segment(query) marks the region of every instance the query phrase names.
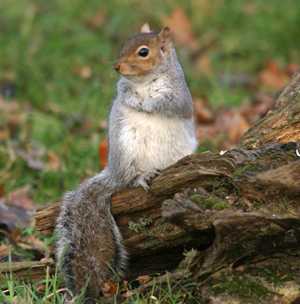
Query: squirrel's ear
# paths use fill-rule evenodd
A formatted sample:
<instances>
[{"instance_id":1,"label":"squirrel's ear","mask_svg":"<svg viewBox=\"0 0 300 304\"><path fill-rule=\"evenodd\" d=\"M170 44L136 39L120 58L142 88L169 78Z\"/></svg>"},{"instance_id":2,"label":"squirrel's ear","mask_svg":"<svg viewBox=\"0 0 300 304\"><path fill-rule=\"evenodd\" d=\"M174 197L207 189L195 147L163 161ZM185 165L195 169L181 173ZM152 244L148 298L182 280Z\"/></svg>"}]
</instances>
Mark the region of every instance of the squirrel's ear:
<instances>
[{"instance_id":1,"label":"squirrel's ear","mask_svg":"<svg viewBox=\"0 0 300 304\"><path fill-rule=\"evenodd\" d=\"M160 33L159 32L158 36L162 44L162 47L163 49L169 45L171 41L171 31L169 27L164 27Z\"/></svg>"},{"instance_id":2,"label":"squirrel's ear","mask_svg":"<svg viewBox=\"0 0 300 304\"><path fill-rule=\"evenodd\" d=\"M148 23L145 23L142 27L140 33L147 33L151 32L150 29L150 27Z\"/></svg>"}]
</instances>

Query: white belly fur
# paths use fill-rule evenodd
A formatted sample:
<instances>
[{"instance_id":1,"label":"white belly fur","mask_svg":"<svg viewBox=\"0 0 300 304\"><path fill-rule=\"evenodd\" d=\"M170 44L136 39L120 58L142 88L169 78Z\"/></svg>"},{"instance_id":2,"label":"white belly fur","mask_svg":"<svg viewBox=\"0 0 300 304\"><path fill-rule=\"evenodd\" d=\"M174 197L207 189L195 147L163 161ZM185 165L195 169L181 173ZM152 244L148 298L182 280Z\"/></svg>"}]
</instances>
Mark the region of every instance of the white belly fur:
<instances>
[{"instance_id":1,"label":"white belly fur","mask_svg":"<svg viewBox=\"0 0 300 304\"><path fill-rule=\"evenodd\" d=\"M197 144L193 129L193 125L190 120L182 118L170 118L164 117L158 114L151 114L143 112L139 112L132 108L124 106L123 111L123 122L125 126L120 135L120 141L127 155L131 155L135 163L138 172L144 172L155 169L162 169L172 164L181 158L194 152L196 148Z\"/></svg>"}]
</instances>

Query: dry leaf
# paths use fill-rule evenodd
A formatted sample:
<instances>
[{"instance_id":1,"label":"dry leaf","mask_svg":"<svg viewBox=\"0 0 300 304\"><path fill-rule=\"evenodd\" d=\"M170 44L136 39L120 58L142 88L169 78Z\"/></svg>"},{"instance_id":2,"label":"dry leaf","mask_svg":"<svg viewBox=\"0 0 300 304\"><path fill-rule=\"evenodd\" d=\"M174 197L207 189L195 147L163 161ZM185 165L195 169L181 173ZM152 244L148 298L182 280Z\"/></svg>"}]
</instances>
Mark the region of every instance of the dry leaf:
<instances>
[{"instance_id":1,"label":"dry leaf","mask_svg":"<svg viewBox=\"0 0 300 304\"><path fill-rule=\"evenodd\" d=\"M108 279L107 282L100 281L99 283L100 289L104 296L107 297L111 298L112 297L119 291L119 288L118 283L114 282L110 279Z\"/></svg>"},{"instance_id":2,"label":"dry leaf","mask_svg":"<svg viewBox=\"0 0 300 304\"><path fill-rule=\"evenodd\" d=\"M59 157L55 154L51 152L49 152L48 155L48 160L45 164L45 166L48 170L49 169L56 171L59 169L60 165L60 161Z\"/></svg>"},{"instance_id":3,"label":"dry leaf","mask_svg":"<svg viewBox=\"0 0 300 304\"><path fill-rule=\"evenodd\" d=\"M245 268L245 267L243 264L242 266L238 266L240 267L235 268L235 271L239 272L243 272Z\"/></svg>"},{"instance_id":4,"label":"dry leaf","mask_svg":"<svg viewBox=\"0 0 300 304\"><path fill-rule=\"evenodd\" d=\"M241 110L237 109L222 109L215 117L213 123L206 125L196 125L196 135L199 143L209 140L211 142L214 138L215 146L217 143L219 149L225 150L232 149L239 141L241 134L249 128L250 126L247 120L243 115Z\"/></svg>"},{"instance_id":5,"label":"dry leaf","mask_svg":"<svg viewBox=\"0 0 300 304\"><path fill-rule=\"evenodd\" d=\"M31 250L43 253L45 252L45 250L37 245L24 243L25 242L19 242L18 245L19 248L26 250Z\"/></svg>"},{"instance_id":6,"label":"dry leaf","mask_svg":"<svg viewBox=\"0 0 300 304\"><path fill-rule=\"evenodd\" d=\"M204 105L204 102L200 99L194 99L194 109L195 121L200 124L211 124L213 121L213 115L212 110L208 107Z\"/></svg>"},{"instance_id":7,"label":"dry leaf","mask_svg":"<svg viewBox=\"0 0 300 304\"><path fill-rule=\"evenodd\" d=\"M88 27L93 30L97 30L103 27L107 21L107 15L106 11L102 9L98 12L90 19L86 22Z\"/></svg>"},{"instance_id":8,"label":"dry leaf","mask_svg":"<svg viewBox=\"0 0 300 304\"><path fill-rule=\"evenodd\" d=\"M6 202L8 205L12 205L22 209L25 210L30 210L32 211L34 207L34 203L30 197L28 193L31 187L31 185L26 185L10 193L9 196L8 201Z\"/></svg>"},{"instance_id":9,"label":"dry leaf","mask_svg":"<svg viewBox=\"0 0 300 304\"><path fill-rule=\"evenodd\" d=\"M1 244L0 247L0 257L2 257L8 255L9 253L12 254L13 252L13 247L11 245Z\"/></svg>"},{"instance_id":10,"label":"dry leaf","mask_svg":"<svg viewBox=\"0 0 300 304\"><path fill-rule=\"evenodd\" d=\"M248 207L253 207L253 204L251 202L247 201L246 200L245 205Z\"/></svg>"},{"instance_id":11,"label":"dry leaf","mask_svg":"<svg viewBox=\"0 0 300 304\"><path fill-rule=\"evenodd\" d=\"M15 239L17 241L21 239L22 235L22 233L17 229L16 229L12 231L11 234Z\"/></svg>"},{"instance_id":12,"label":"dry leaf","mask_svg":"<svg viewBox=\"0 0 300 304\"><path fill-rule=\"evenodd\" d=\"M39 239L34 235L30 235L28 238L27 242L30 243L39 245L43 247L45 247L45 246L44 242Z\"/></svg>"},{"instance_id":13,"label":"dry leaf","mask_svg":"<svg viewBox=\"0 0 300 304\"><path fill-rule=\"evenodd\" d=\"M22 229L26 228L30 223L35 211L34 204L28 194L28 190L30 189L30 184L20 188L14 191L9 194L5 205L0 205L0 224L4 226L7 230L11 232L15 229L17 225Z\"/></svg>"},{"instance_id":14,"label":"dry leaf","mask_svg":"<svg viewBox=\"0 0 300 304\"><path fill-rule=\"evenodd\" d=\"M265 93L260 93L256 95L252 101L252 107L250 108L243 109L241 112L244 117L248 119L246 120L251 124L249 125L253 125L265 116L270 110L274 108L276 103L276 99L275 97Z\"/></svg>"},{"instance_id":15,"label":"dry leaf","mask_svg":"<svg viewBox=\"0 0 300 304\"><path fill-rule=\"evenodd\" d=\"M171 15L163 19L163 23L170 27L173 34L175 44L179 46L183 46L193 50L199 47L199 43L193 30L193 28L190 20L184 8L182 7L177 6Z\"/></svg>"},{"instance_id":16,"label":"dry leaf","mask_svg":"<svg viewBox=\"0 0 300 304\"><path fill-rule=\"evenodd\" d=\"M37 159L36 159L27 153L25 152L19 152L19 154L26 162L28 167L37 170L42 170L44 167L44 163Z\"/></svg>"},{"instance_id":17,"label":"dry leaf","mask_svg":"<svg viewBox=\"0 0 300 304\"><path fill-rule=\"evenodd\" d=\"M114 294L116 294L119 290L119 285L118 283L113 281L110 279L109 280L108 278L107 283L110 287L111 292Z\"/></svg>"},{"instance_id":18,"label":"dry leaf","mask_svg":"<svg viewBox=\"0 0 300 304\"><path fill-rule=\"evenodd\" d=\"M0 184L0 198L4 197L5 193L5 189L3 184Z\"/></svg>"},{"instance_id":19,"label":"dry leaf","mask_svg":"<svg viewBox=\"0 0 300 304\"><path fill-rule=\"evenodd\" d=\"M202 75L210 75L212 72L212 67L211 62L207 54L204 54L199 56L196 62L195 68L197 73L201 74Z\"/></svg>"},{"instance_id":20,"label":"dry leaf","mask_svg":"<svg viewBox=\"0 0 300 304\"><path fill-rule=\"evenodd\" d=\"M299 64L294 62L293 62L289 64L288 69L288 74L290 77L295 73L299 66Z\"/></svg>"},{"instance_id":21,"label":"dry leaf","mask_svg":"<svg viewBox=\"0 0 300 304\"><path fill-rule=\"evenodd\" d=\"M199 143L203 142L203 141L208 139L210 140L213 138L217 138L221 136L224 132L225 131L223 127L222 128L219 124L213 123L215 124L207 125L196 125L196 136L198 140Z\"/></svg>"},{"instance_id":22,"label":"dry leaf","mask_svg":"<svg viewBox=\"0 0 300 304\"><path fill-rule=\"evenodd\" d=\"M289 76L281 69L280 68L274 60L270 60L266 65L265 69L258 75L258 79L259 83L268 89L272 91L281 91L288 82L289 80Z\"/></svg>"},{"instance_id":23,"label":"dry leaf","mask_svg":"<svg viewBox=\"0 0 300 304\"><path fill-rule=\"evenodd\" d=\"M104 120L100 121L100 122L98 127L99 131L105 131L107 129L108 125L108 124L107 120Z\"/></svg>"},{"instance_id":24,"label":"dry leaf","mask_svg":"<svg viewBox=\"0 0 300 304\"><path fill-rule=\"evenodd\" d=\"M99 283L100 289L103 295L107 297L110 297L111 295L110 291L110 287L108 283L102 281L100 282Z\"/></svg>"},{"instance_id":25,"label":"dry leaf","mask_svg":"<svg viewBox=\"0 0 300 304\"><path fill-rule=\"evenodd\" d=\"M136 294L136 292L134 290L130 291L128 290L124 293L122 293L123 298L125 299L129 297L129 298ZM140 302L143 303L145 302Z\"/></svg>"},{"instance_id":26,"label":"dry leaf","mask_svg":"<svg viewBox=\"0 0 300 304\"><path fill-rule=\"evenodd\" d=\"M231 109L225 118L226 123L225 124L225 128L227 125L227 131L228 139L231 144L235 144L238 143L243 132L244 132L250 128L250 126L246 119L242 116L241 112L240 112L235 109Z\"/></svg>"},{"instance_id":27,"label":"dry leaf","mask_svg":"<svg viewBox=\"0 0 300 304\"><path fill-rule=\"evenodd\" d=\"M100 167L103 169L105 168L107 162L108 146L108 140L106 136L101 142L99 146L98 152L99 158Z\"/></svg>"},{"instance_id":28,"label":"dry leaf","mask_svg":"<svg viewBox=\"0 0 300 304\"><path fill-rule=\"evenodd\" d=\"M7 139L6 138L6 132L5 131L0 129L0 141ZM1 124L0 127L1 129Z\"/></svg>"},{"instance_id":29,"label":"dry leaf","mask_svg":"<svg viewBox=\"0 0 300 304\"><path fill-rule=\"evenodd\" d=\"M23 229L27 227L31 221L31 218L34 216L29 216L27 212L21 208L14 206L8 206L0 205L0 224L4 226L9 232L13 231L16 227L17 226Z\"/></svg>"},{"instance_id":30,"label":"dry leaf","mask_svg":"<svg viewBox=\"0 0 300 304\"><path fill-rule=\"evenodd\" d=\"M35 293L37 296L43 295L46 289L46 288L45 284L41 284L43 283L39 284L38 285L36 288Z\"/></svg>"},{"instance_id":31,"label":"dry leaf","mask_svg":"<svg viewBox=\"0 0 300 304\"><path fill-rule=\"evenodd\" d=\"M143 285L152 279L152 278L151 276L143 275L144 276L139 276L136 280L142 285Z\"/></svg>"},{"instance_id":32,"label":"dry leaf","mask_svg":"<svg viewBox=\"0 0 300 304\"><path fill-rule=\"evenodd\" d=\"M85 80L90 78L92 74L92 70L91 67L83 65L77 65L74 70L74 73L78 75L83 79Z\"/></svg>"}]
</instances>

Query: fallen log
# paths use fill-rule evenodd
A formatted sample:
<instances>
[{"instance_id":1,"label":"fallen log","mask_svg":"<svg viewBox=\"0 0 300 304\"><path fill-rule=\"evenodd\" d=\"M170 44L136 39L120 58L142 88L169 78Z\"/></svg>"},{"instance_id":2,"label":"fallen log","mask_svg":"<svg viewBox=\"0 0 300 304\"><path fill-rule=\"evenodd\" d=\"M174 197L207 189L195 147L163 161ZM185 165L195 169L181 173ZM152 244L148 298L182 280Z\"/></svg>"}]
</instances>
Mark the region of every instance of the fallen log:
<instances>
[{"instance_id":1,"label":"fallen log","mask_svg":"<svg viewBox=\"0 0 300 304\"><path fill-rule=\"evenodd\" d=\"M120 229L131 257L128 277L133 278L142 274L159 272L174 269L183 257L181 253L192 248L205 249L212 245L215 238L215 227L206 220L207 215L203 213L196 221L203 229L196 234L185 225L179 225L173 224L161 215L162 202L173 197L177 193L188 188L201 188L207 191L204 197L207 207L203 206L203 210L212 210L213 213L217 213L219 208L228 208L234 211L250 212L261 206L261 211L272 214L276 211L281 212L282 206L276 203L282 198L291 200L291 208L285 211L287 215L299 215L299 207L295 202L300 194L299 186L300 174L299 166L300 164L295 151L300 148L300 143L283 144L278 143L264 146L259 149L251 150L235 149L222 155L206 152L186 157L163 171L151 183L149 193L140 188L123 189L114 195L111 202L112 210ZM59 204L38 209L36 216L36 225L39 230L55 228L55 219L59 210ZM279 187L280 174L290 177L288 182L281 182ZM272 203L272 207L268 207Z\"/></svg>"},{"instance_id":2,"label":"fallen log","mask_svg":"<svg viewBox=\"0 0 300 304\"><path fill-rule=\"evenodd\" d=\"M131 257L126 279L131 279L143 274L159 273L176 268L183 259L183 252L195 248L187 262L181 264L179 274L188 272L190 281L201 283L193 292L206 303L222 303L220 297L211 295L227 284L229 276L239 286L246 284L247 288L245 292L250 295L252 291L259 297L265 297L265 303L296 303L300 298L300 291L295 289L296 279L300 274L300 115L300 69L298 69L278 100L275 110L246 132L242 137L239 148L228 151L222 155L207 152L188 156L162 171L150 184L150 192L146 192L141 188L122 189L112 197L111 204L112 212L124 238L124 242ZM36 214L37 230L50 230L55 228L55 220L59 212L60 204L39 208ZM271 287L278 276L283 280L289 279L293 284L283 283L294 296L288 297ZM226 302L242 303L239 297L226 295ZM262 279L269 275L269 281ZM146 288L152 288L150 282ZM227 286L224 291L229 294ZM277 302L278 297L283 301Z\"/></svg>"}]
</instances>

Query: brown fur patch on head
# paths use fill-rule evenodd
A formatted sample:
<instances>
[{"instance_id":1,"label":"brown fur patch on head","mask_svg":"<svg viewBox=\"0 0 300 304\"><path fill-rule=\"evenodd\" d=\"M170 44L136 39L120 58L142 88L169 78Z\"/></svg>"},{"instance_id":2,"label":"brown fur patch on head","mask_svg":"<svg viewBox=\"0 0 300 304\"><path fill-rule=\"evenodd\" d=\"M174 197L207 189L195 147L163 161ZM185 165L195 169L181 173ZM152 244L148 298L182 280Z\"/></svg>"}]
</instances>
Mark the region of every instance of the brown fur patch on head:
<instances>
[{"instance_id":1,"label":"brown fur patch on head","mask_svg":"<svg viewBox=\"0 0 300 304\"><path fill-rule=\"evenodd\" d=\"M141 33L133 37L125 42L120 51L117 59L114 64L114 67L117 71L119 73L125 77L130 79L134 79L142 77L146 75L150 72L156 67L160 65L165 58L162 48L164 43L158 33L149 32L151 33ZM149 55L145 58L138 55L138 52L141 47L146 47L149 51Z\"/></svg>"}]
</instances>

